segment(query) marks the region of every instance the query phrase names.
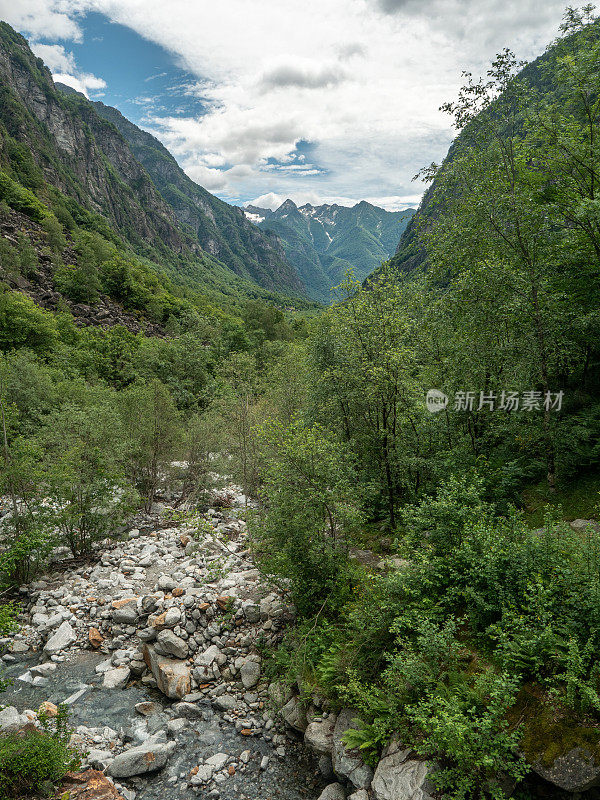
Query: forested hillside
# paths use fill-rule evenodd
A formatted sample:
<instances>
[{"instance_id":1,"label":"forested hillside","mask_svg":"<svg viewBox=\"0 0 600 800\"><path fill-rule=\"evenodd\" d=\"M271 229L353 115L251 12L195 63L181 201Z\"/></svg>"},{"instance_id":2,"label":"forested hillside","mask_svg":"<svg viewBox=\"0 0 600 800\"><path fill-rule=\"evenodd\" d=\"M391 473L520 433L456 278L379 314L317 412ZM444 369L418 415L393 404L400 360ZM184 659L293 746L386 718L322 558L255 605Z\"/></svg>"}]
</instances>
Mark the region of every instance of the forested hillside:
<instances>
[{"instance_id":1,"label":"forested hillside","mask_svg":"<svg viewBox=\"0 0 600 800\"><path fill-rule=\"evenodd\" d=\"M301 296L304 290L293 268L286 263L278 244L252 227L238 209L231 208L192 183L155 139L149 138L172 174L167 180L180 182L190 197L188 204L201 195L204 206L196 209L197 219L183 219L169 203L173 200L173 191L165 199L161 194L167 184L158 171L149 175L148 164L141 163L115 125L97 113L97 109L80 94L56 91L48 69L33 55L24 39L3 22L0 28L0 77L1 81L0 118L2 137L0 164L6 173L1 197L6 201L11 190L5 182L12 180L58 214L61 225L79 224L108 238L117 236L139 257L145 257L167 269L177 281L197 291L228 295L280 290ZM123 121L124 130L136 127Z\"/></svg>"},{"instance_id":2,"label":"forested hillside","mask_svg":"<svg viewBox=\"0 0 600 800\"><path fill-rule=\"evenodd\" d=\"M443 165L423 171L431 185L396 254L364 282L349 273L337 285L338 303L318 310L303 300L262 303L257 284L219 281L238 256L240 240L219 239L223 264L205 255L201 215L212 209L215 223L238 218L195 191L153 139L116 118L136 156L130 184L98 152L96 126L107 126L105 142L125 142L113 125L102 119L77 145L96 165L102 203L55 151L76 102L79 115L96 114L87 101L56 96L39 64L11 52L11 71L27 60L27 82L49 122L32 122L10 92L3 94L0 160L2 290L0 294L0 491L3 501L0 583L9 605L0 606L0 633L10 631L16 617L31 628L43 594L49 610L56 601L46 582L33 582L62 548L67 548L69 589L56 590L66 612L75 587L99 572L111 604L78 599L76 624L109 655L110 691L156 687L171 700L162 736L177 735L216 708L240 737L262 736L288 758L287 740L268 715L272 705L282 726L319 756L312 773L332 782L319 800L466 800L594 797L600 780L600 109L600 22L589 8L567 10L560 36L537 61L525 68L505 49L479 83L468 75L458 97L446 105L458 135ZM243 779L243 757L217 753L184 770L173 767L167 790L220 793ZM214 506L230 502L212 490L220 474L241 486L241 518L225 525ZM142 508L159 526L136 548L141 526L130 520ZM146 202L132 228L118 216L138 203L137 185ZM200 264L213 279L215 294L198 290ZM95 756L111 770L125 751ZM162 225L165 252L148 244ZM13 768L0 749L0 782ZM262 749L254 774L269 780ZM58 736L64 774L71 750ZM109 203L114 179L122 199ZM87 631L94 612L102 630ZM196 734L179 751L198 746ZM38 628L24 646L41 641ZM4 26L2 36L22 46Z\"/></svg>"}]
</instances>

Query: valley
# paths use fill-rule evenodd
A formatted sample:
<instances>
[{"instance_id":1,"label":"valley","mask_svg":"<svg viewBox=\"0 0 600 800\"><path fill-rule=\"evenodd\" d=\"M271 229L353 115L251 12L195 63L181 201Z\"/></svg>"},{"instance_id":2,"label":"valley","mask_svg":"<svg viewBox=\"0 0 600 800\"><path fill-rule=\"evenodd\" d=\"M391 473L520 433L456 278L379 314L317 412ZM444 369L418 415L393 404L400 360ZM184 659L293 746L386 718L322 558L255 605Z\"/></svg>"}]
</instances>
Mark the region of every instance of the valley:
<instances>
[{"instance_id":1,"label":"valley","mask_svg":"<svg viewBox=\"0 0 600 800\"><path fill-rule=\"evenodd\" d=\"M401 182L416 153L423 163L443 138L431 115L420 140L391 97L363 125L352 103L333 104L360 88L365 108L379 89L366 72L376 50L335 41L325 67L303 55L292 67L256 51L257 63L214 43L217 29L205 25L184 59L185 35L157 53L165 22L119 50L118 90L141 81L147 94L122 94L77 64L61 43L19 33L34 22L0 23L0 799L5 800L194 800L595 800L600 786L600 175L600 18L587 6L567 9L554 39L534 13L528 49L541 55L527 62L502 48L478 81L468 71L441 108L455 136L443 159L421 170L422 200ZM120 19L65 3L56 22L108 67L112 36L133 36L134 7ZM408 44L432 23L420 19L410 36L394 15L416 14L411 5L370 9L364 35L386 22ZM409 75L422 94L411 109L422 114L434 94L422 61ZM382 163L393 164L399 188L391 195ZM160 14L150 2L146 22L156 24Z\"/></svg>"}]
</instances>

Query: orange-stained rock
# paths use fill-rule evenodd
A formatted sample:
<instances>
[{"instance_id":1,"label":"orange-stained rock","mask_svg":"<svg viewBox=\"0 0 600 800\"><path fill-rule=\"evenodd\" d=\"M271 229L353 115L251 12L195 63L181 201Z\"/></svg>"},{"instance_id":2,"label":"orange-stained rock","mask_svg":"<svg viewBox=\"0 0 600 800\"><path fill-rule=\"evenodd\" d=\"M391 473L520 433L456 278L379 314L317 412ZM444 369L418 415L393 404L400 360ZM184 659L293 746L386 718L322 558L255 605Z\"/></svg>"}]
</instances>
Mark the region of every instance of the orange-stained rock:
<instances>
[{"instance_id":1,"label":"orange-stained rock","mask_svg":"<svg viewBox=\"0 0 600 800\"><path fill-rule=\"evenodd\" d=\"M50 701L43 701L38 709L38 713L43 712L49 717L56 717L58 713L58 707Z\"/></svg>"},{"instance_id":2,"label":"orange-stained rock","mask_svg":"<svg viewBox=\"0 0 600 800\"><path fill-rule=\"evenodd\" d=\"M79 773L67 773L55 797L59 800L66 795L71 800L124 800L113 784L103 773L93 769L88 769Z\"/></svg>"},{"instance_id":3,"label":"orange-stained rock","mask_svg":"<svg viewBox=\"0 0 600 800\"><path fill-rule=\"evenodd\" d=\"M186 534L181 534L179 538L182 547L186 547L187 544L191 541L190 537Z\"/></svg>"},{"instance_id":4,"label":"orange-stained rock","mask_svg":"<svg viewBox=\"0 0 600 800\"><path fill-rule=\"evenodd\" d=\"M184 661L166 657L157 653L152 645L144 644L143 651L145 662L157 682L159 690L170 699L181 699L191 691L191 667Z\"/></svg>"},{"instance_id":5,"label":"orange-stained rock","mask_svg":"<svg viewBox=\"0 0 600 800\"><path fill-rule=\"evenodd\" d=\"M172 591L172 595L175 597L179 597L183 595L185 593L185 589L181 588L174 588Z\"/></svg>"},{"instance_id":6,"label":"orange-stained rock","mask_svg":"<svg viewBox=\"0 0 600 800\"><path fill-rule=\"evenodd\" d=\"M205 602L198 605L198 610L202 611L206 611L209 607L210 609L210 604L206 602Z\"/></svg>"},{"instance_id":7,"label":"orange-stained rock","mask_svg":"<svg viewBox=\"0 0 600 800\"><path fill-rule=\"evenodd\" d=\"M137 597L128 597L130 598L125 598L117 600L113 600L111 604L113 608L118 609L133 602L137 602Z\"/></svg>"},{"instance_id":8,"label":"orange-stained rock","mask_svg":"<svg viewBox=\"0 0 600 800\"><path fill-rule=\"evenodd\" d=\"M220 596L219 598L218 596L216 601L218 606L223 610L227 610L231 599L229 596Z\"/></svg>"},{"instance_id":9,"label":"orange-stained rock","mask_svg":"<svg viewBox=\"0 0 600 800\"><path fill-rule=\"evenodd\" d=\"M89 641L92 647L96 649L99 648L104 640L104 638L98 629L94 627L90 627L88 635Z\"/></svg>"},{"instance_id":10,"label":"orange-stained rock","mask_svg":"<svg viewBox=\"0 0 600 800\"><path fill-rule=\"evenodd\" d=\"M189 774L190 778L191 777L197 774L199 770L199 766L196 766L192 768Z\"/></svg>"},{"instance_id":11,"label":"orange-stained rock","mask_svg":"<svg viewBox=\"0 0 600 800\"><path fill-rule=\"evenodd\" d=\"M251 736L252 734L252 730L247 728L245 728L241 730L240 733L245 736Z\"/></svg>"},{"instance_id":12,"label":"orange-stained rock","mask_svg":"<svg viewBox=\"0 0 600 800\"><path fill-rule=\"evenodd\" d=\"M231 776L235 775L236 769L235 771L235 767L233 764L229 766L228 770L228 774Z\"/></svg>"},{"instance_id":13,"label":"orange-stained rock","mask_svg":"<svg viewBox=\"0 0 600 800\"><path fill-rule=\"evenodd\" d=\"M153 614L148 617L148 624L157 630L162 630L164 627L165 619L166 615L166 611L158 614Z\"/></svg>"}]
</instances>

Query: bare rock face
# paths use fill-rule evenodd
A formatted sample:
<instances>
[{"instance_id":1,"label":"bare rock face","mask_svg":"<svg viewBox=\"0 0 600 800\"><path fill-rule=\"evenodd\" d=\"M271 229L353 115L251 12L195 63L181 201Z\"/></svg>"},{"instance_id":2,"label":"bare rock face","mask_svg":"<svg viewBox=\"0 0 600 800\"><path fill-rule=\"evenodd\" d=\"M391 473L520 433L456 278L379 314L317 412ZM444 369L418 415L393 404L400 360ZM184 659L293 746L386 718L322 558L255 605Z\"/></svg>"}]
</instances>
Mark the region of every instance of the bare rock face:
<instances>
[{"instance_id":1,"label":"bare rock face","mask_svg":"<svg viewBox=\"0 0 600 800\"><path fill-rule=\"evenodd\" d=\"M333 736L336 720L335 716L325 719L318 719L311 722L306 729L304 743L312 750L317 753L325 755L330 755L333 750Z\"/></svg>"},{"instance_id":2,"label":"bare rock face","mask_svg":"<svg viewBox=\"0 0 600 800\"><path fill-rule=\"evenodd\" d=\"M410 749L403 748L397 743L392 743L385 751L377 766L371 786L371 790L375 800L395 800L399 798L406 800L431 800L430 792L433 788L427 779L432 768L426 761L410 758Z\"/></svg>"},{"instance_id":3,"label":"bare rock face","mask_svg":"<svg viewBox=\"0 0 600 800\"><path fill-rule=\"evenodd\" d=\"M153 646L145 644L143 650L145 662L157 682L158 687L162 693L171 699L181 699L191 691L191 668L185 661L169 658L158 654Z\"/></svg>"},{"instance_id":4,"label":"bare rock face","mask_svg":"<svg viewBox=\"0 0 600 800\"><path fill-rule=\"evenodd\" d=\"M368 789L373 778L373 770L364 762L358 750L349 750L342 741L343 734L349 729L355 727L358 714L354 709L346 708L339 713L333 733L333 751L332 755L333 767L335 774L348 780L358 789Z\"/></svg>"}]
</instances>

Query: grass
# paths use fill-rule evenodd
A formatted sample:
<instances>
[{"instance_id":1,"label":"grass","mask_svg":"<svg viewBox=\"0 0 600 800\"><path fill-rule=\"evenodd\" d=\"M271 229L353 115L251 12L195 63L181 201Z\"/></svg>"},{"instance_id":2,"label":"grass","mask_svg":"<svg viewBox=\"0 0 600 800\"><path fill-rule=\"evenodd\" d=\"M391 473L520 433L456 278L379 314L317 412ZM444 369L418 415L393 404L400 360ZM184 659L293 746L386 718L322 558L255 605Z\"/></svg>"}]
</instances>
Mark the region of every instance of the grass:
<instances>
[{"instance_id":1,"label":"grass","mask_svg":"<svg viewBox=\"0 0 600 800\"><path fill-rule=\"evenodd\" d=\"M561 507L563 518L568 521L576 519L587 519L600 517L600 474L596 473L578 478L571 483L558 487L554 493L549 491L547 483L543 481L524 490L522 494L525 523L533 528L542 527L547 506L554 508Z\"/></svg>"}]
</instances>

